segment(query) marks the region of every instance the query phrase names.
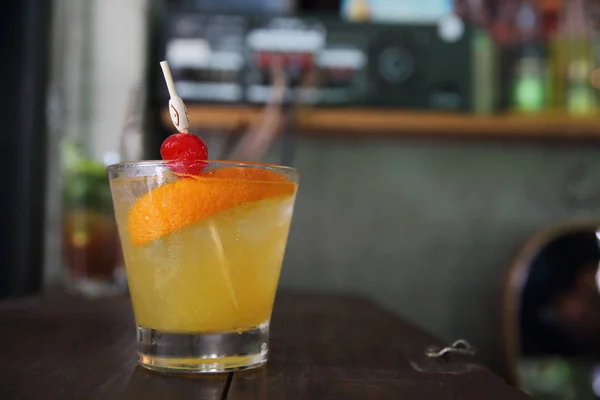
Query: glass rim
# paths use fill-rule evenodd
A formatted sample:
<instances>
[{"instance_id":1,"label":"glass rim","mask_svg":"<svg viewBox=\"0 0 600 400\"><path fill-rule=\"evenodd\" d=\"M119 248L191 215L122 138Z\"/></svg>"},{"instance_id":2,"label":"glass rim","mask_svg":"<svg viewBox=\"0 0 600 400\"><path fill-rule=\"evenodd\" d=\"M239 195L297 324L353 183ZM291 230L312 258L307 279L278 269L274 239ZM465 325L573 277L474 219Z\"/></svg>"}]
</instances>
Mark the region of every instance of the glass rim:
<instances>
[{"instance_id":1,"label":"glass rim","mask_svg":"<svg viewBox=\"0 0 600 400\"><path fill-rule=\"evenodd\" d=\"M200 162L205 163L209 166L214 165L224 165L246 167L268 168L274 170L287 171L291 173L298 174L298 170L293 167L274 164L254 162L250 162L227 160L142 160L138 161L129 161L112 164L106 166L107 170L119 170L130 167L152 167L163 166L167 167L169 163L173 162L190 163Z\"/></svg>"}]
</instances>

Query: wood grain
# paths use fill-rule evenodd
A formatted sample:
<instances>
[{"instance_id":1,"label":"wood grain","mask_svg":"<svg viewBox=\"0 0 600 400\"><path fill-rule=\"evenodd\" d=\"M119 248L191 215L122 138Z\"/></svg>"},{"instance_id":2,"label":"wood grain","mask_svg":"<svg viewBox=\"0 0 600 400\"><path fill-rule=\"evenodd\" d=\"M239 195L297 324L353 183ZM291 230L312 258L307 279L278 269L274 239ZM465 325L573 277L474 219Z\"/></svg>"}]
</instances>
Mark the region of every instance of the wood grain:
<instances>
[{"instance_id":1,"label":"wood grain","mask_svg":"<svg viewBox=\"0 0 600 400\"><path fill-rule=\"evenodd\" d=\"M469 360L453 357L442 363L428 361L422 354L426 347L441 342L368 301L351 298L312 298L286 296L278 299L274 313L271 340L271 357L266 368L253 372L235 373L228 394L228 399L404 399L525 399L530 397L510 386L493 373Z\"/></svg>"},{"instance_id":2,"label":"wood grain","mask_svg":"<svg viewBox=\"0 0 600 400\"><path fill-rule=\"evenodd\" d=\"M352 297L321 295L285 294L278 296L272 324L271 357L266 367L253 371L226 375L180 376L163 375L145 370L135 365L135 330L129 300L125 298L92 301L62 295L0 302L0 399L225 399L387 399L524 399L529 397L506 384L493 373L469 360L450 358L442 364L429 362L422 356L424 348L439 341L370 302Z\"/></svg>"},{"instance_id":3,"label":"wood grain","mask_svg":"<svg viewBox=\"0 0 600 400\"><path fill-rule=\"evenodd\" d=\"M64 296L0 303L0 387L0 399L42 399L46 400L85 399L220 399L227 376L200 377L193 379L155 374L136 366L135 339L135 329L129 299L120 299L92 301Z\"/></svg>"},{"instance_id":4,"label":"wood grain","mask_svg":"<svg viewBox=\"0 0 600 400\"><path fill-rule=\"evenodd\" d=\"M521 139L581 139L600 140L600 117L585 117L577 118L562 114L522 115L502 115L480 116L464 113L450 113L384 109L352 108L299 108L294 115L295 130L307 134L324 134L340 136L395 136L399 137L421 135L431 137L488 138ZM198 129L215 129L232 130L244 123L249 124L255 123L261 115L262 109L257 107L242 106L189 105L188 111L191 127ZM163 122L167 128L171 126L168 110L163 109Z\"/></svg>"}]
</instances>

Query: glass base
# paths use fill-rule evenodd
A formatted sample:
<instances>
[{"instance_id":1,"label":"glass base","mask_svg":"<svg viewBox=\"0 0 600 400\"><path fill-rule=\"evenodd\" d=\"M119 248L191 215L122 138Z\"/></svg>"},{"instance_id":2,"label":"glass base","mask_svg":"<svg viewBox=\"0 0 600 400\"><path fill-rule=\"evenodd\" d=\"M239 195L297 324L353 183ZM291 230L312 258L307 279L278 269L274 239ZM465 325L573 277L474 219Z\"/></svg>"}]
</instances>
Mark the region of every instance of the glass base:
<instances>
[{"instance_id":1,"label":"glass base","mask_svg":"<svg viewBox=\"0 0 600 400\"><path fill-rule=\"evenodd\" d=\"M141 366L155 371L171 373L220 373L260 367L266 363L268 356L268 345L269 323L265 322L254 329L243 331L235 331L219 333L196 333L192 334L178 333L166 333L151 329L137 327L138 351L138 361Z\"/></svg>"}]
</instances>

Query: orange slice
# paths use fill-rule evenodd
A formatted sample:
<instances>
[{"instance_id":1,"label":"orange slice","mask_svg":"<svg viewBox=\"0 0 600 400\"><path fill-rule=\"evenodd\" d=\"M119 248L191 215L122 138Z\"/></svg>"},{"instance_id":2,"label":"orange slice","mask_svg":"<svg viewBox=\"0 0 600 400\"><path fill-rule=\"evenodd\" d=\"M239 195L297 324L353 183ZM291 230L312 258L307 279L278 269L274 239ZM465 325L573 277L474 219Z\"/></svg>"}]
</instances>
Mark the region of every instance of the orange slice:
<instances>
[{"instance_id":1,"label":"orange slice","mask_svg":"<svg viewBox=\"0 0 600 400\"><path fill-rule=\"evenodd\" d=\"M192 179L182 179L172 183L161 186L142 196L137 200L131 209L128 218L128 225L130 237L133 244L140 245L147 243L179 229L191 223L213 215L232 207L269 198L294 194L297 186L288 180L284 175L265 169L237 167L225 167L210 171Z\"/></svg>"}]
</instances>

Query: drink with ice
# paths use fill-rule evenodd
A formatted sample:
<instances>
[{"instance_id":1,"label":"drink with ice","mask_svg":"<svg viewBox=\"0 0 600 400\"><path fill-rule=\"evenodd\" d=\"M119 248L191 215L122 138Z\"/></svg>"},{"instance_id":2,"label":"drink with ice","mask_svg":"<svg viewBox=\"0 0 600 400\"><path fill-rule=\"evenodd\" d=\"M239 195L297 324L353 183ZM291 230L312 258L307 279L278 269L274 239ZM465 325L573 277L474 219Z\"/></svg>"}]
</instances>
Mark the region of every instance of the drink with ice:
<instances>
[{"instance_id":1,"label":"drink with ice","mask_svg":"<svg viewBox=\"0 0 600 400\"><path fill-rule=\"evenodd\" d=\"M291 220L296 188L296 172L289 168L219 162L206 162L204 173L197 176L183 176L173 173L166 162L141 162L110 167L111 185L138 332L140 362L147 367L160 370L203 371L224 371L256 366L265 363L268 351L268 327Z\"/></svg>"}]
</instances>

